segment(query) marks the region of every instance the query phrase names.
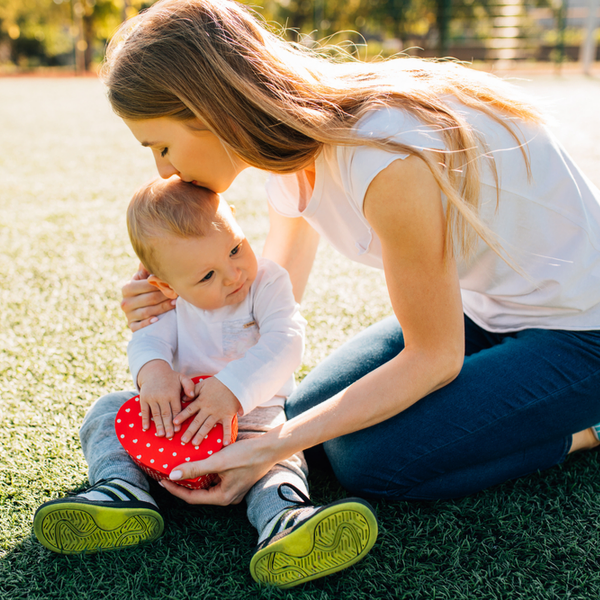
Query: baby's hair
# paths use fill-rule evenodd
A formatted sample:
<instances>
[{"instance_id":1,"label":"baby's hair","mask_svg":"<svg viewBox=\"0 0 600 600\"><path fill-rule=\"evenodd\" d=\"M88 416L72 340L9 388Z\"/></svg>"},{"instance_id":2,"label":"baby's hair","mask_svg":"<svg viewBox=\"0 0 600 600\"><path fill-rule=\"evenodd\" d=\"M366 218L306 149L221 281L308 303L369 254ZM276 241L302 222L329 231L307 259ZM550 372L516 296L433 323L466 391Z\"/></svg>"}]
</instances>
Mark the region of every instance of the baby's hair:
<instances>
[{"instance_id":1,"label":"baby's hair","mask_svg":"<svg viewBox=\"0 0 600 600\"><path fill-rule=\"evenodd\" d=\"M201 237L218 228L218 224L215 218L219 203L219 196L211 190L184 182L175 176L167 180L158 178L140 187L134 194L127 211L127 224L130 240L136 254L144 266L150 273L160 276L160 268L156 254L156 248L162 238L169 235L184 238Z\"/></svg>"}]
</instances>

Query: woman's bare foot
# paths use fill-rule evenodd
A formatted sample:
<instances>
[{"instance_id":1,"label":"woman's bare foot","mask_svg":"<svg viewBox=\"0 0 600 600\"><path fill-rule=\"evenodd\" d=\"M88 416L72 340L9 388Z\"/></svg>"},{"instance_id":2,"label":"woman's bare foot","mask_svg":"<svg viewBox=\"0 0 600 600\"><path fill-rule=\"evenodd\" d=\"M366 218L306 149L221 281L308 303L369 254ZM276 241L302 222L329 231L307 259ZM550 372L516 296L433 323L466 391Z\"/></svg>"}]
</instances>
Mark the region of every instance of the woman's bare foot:
<instances>
[{"instance_id":1,"label":"woman's bare foot","mask_svg":"<svg viewBox=\"0 0 600 600\"><path fill-rule=\"evenodd\" d=\"M578 451L585 450L589 450L594 448L600 445L600 441L596 437L593 432L591 428L577 433L573 435L572 445L569 451L569 454Z\"/></svg>"}]
</instances>

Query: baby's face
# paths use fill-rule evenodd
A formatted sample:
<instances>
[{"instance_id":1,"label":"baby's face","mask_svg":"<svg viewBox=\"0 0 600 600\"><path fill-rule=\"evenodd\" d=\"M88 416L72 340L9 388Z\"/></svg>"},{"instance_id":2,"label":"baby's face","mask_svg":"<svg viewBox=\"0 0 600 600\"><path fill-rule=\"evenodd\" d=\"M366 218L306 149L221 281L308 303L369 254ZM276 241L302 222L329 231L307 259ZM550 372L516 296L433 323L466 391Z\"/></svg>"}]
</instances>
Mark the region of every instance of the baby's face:
<instances>
[{"instance_id":1,"label":"baby's face","mask_svg":"<svg viewBox=\"0 0 600 600\"><path fill-rule=\"evenodd\" d=\"M245 299L257 274L257 258L226 203L221 201L215 220L219 226L219 230L211 230L205 237L181 238L170 235L162 238L156 255L166 280L174 291L185 300L200 309L213 310L229 305L238 304Z\"/></svg>"}]
</instances>

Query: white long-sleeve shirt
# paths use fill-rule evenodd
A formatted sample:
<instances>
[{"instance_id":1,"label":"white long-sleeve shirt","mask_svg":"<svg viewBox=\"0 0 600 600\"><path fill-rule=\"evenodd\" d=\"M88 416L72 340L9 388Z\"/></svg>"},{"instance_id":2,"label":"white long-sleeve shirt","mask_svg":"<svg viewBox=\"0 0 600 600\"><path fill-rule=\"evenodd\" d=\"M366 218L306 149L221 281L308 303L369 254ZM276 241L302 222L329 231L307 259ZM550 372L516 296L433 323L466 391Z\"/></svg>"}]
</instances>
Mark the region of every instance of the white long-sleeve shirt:
<instances>
[{"instance_id":1,"label":"white long-sleeve shirt","mask_svg":"<svg viewBox=\"0 0 600 600\"><path fill-rule=\"evenodd\" d=\"M139 370L147 363L157 359L164 360L175 370L190 376L199 375L214 375L237 397L245 414L258 406L282 405L294 388L294 372L301 362L304 346L304 333L306 322L299 312L287 271L272 261L259 258L257 275L245 300L238 304L211 311L199 309L181 298L177 299L176 308L160 316L157 322L135 332L128 346L129 365L136 387Z\"/></svg>"}]
</instances>

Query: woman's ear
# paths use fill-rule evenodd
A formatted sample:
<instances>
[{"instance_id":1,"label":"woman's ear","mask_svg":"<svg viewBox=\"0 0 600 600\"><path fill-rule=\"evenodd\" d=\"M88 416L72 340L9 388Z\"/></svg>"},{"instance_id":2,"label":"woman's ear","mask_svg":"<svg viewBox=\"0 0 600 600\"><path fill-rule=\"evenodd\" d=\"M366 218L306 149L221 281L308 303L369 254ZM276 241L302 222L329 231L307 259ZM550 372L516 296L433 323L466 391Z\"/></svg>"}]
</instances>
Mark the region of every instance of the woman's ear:
<instances>
[{"instance_id":1,"label":"woman's ear","mask_svg":"<svg viewBox=\"0 0 600 600\"><path fill-rule=\"evenodd\" d=\"M168 298L173 299L177 299L178 295L168 283L154 275L149 275L147 282L156 287Z\"/></svg>"}]
</instances>

